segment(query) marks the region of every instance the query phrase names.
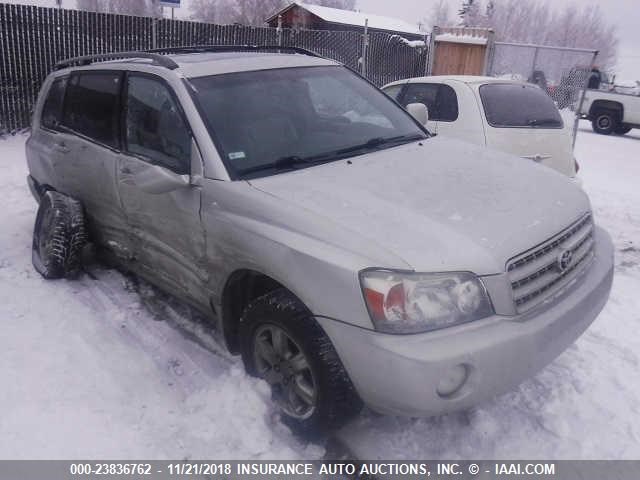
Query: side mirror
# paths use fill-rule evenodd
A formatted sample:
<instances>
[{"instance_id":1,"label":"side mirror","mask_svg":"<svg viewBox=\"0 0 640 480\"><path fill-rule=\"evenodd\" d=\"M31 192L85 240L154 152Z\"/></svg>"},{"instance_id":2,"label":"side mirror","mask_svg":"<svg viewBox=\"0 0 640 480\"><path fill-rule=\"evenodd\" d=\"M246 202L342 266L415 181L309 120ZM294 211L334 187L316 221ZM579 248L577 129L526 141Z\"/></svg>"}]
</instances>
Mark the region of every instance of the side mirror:
<instances>
[{"instance_id":1,"label":"side mirror","mask_svg":"<svg viewBox=\"0 0 640 480\"><path fill-rule=\"evenodd\" d=\"M421 125L426 125L429 119L428 107L422 103L412 103L407 105L407 110L411 116L413 116Z\"/></svg>"},{"instance_id":2,"label":"side mirror","mask_svg":"<svg viewBox=\"0 0 640 480\"><path fill-rule=\"evenodd\" d=\"M149 165L134 174L133 180L140 189L151 194L157 194L166 193L190 185L189 175L180 175L170 171L162 167L154 165Z\"/></svg>"}]
</instances>

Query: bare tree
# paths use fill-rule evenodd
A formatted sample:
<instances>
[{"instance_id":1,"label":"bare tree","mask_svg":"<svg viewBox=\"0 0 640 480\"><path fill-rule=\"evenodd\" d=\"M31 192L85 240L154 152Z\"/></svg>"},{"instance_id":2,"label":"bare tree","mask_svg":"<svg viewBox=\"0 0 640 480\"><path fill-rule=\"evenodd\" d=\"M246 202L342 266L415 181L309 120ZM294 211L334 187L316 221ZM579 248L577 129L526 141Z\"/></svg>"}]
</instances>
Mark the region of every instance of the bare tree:
<instances>
[{"instance_id":1,"label":"bare tree","mask_svg":"<svg viewBox=\"0 0 640 480\"><path fill-rule=\"evenodd\" d=\"M460 25L464 26L473 26L479 23L481 18L479 0L463 0L461 7L458 14L461 19Z\"/></svg>"},{"instance_id":2,"label":"bare tree","mask_svg":"<svg viewBox=\"0 0 640 480\"><path fill-rule=\"evenodd\" d=\"M98 12L99 11L103 11L103 7L104 1L102 0L77 0L77 9L81 10Z\"/></svg>"},{"instance_id":3,"label":"bare tree","mask_svg":"<svg viewBox=\"0 0 640 480\"><path fill-rule=\"evenodd\" d=\"M141 0L137 1L125 0L77 0L77 8L81 10L132 15L145 16L150 16L159 12L151 0Z\"/></svg>"},{"instance_id":4,"label":"bare tree","mask_svg":"<svg viewBox=\"0 0 640 480\"><path fill-rule=\"evenodd\" d=\"M450 15L450 11L449 4L446 0L439 0L432 8L431 13L428 19L427 24L431 30L434 26L438 26L442 27L447 26L455 24Z\"/></svg>"},{"instance_id":5,"label":"bare tree","mask_svg":"<svg viewBox=\"0 0 640 480\"><path fill-rule=\"evenodd\" d=\"M259 26L264 24L266 18L287 3L283 0L192 0L190 8L192 20L216 23L236 23Z\"/></svg>"},{"instance_id":6,"label":"bare tree","mask_svg":"<svg viewBox=\"0 0 640 480\"><path fill-rule=\"evenodd\" d=\"M526 1L518 0L494 0L480 4L478 0L470 2L465 0L460 10L463 25L494 28L496 40L505 41L579 48L591 48L599 50L598 61L599 67L604 70L610 70L615 64L618 41L615 26L607 22L598 5L577 6L573 4L552 8L547 1L533 0ZM472 4L474 8L468 8Z\"/></svg>"},{"instance_id":7,"label":"bare tree","mask_svg":"<svg viewBox=\"0 0 640 480\"><path fill-rule=\"evenodd\" d=\"M246 25L254 25L258 26L264 24L266 19L280 8L282 7L282 0L234 0L231 10L234 23L240 23Z\"/></svg>"},{"instance_id":8,"label":"bare tree","mask_svg":"<svg viewBox=\"0 0 640 480\"><path fill-rule=\"evenodd\" d=\"M197 21L215 23L228 23L231 16L232 0L191 0L190 5L191 19Z\"/></svg>"}]
</instances>

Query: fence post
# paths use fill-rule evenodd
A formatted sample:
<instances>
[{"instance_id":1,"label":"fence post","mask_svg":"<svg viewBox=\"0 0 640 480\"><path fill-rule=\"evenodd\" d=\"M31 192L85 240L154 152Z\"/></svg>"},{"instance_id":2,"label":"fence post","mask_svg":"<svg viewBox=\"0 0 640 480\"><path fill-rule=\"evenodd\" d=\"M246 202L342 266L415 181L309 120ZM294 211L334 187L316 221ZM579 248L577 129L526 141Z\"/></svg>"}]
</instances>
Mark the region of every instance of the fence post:
<instances>
[{"instance_id":1,"label":"fence post","mask_svg":"<svg viewBox=\"0 0 640 480\"><path fill-rule=\"evenodd\" d=\"M424 35L424 39L425 49L424 48L425 56L425 60L424 75L428 77L429 71L428 73L429 67L430 43L431 41L430 36L426 31Z\"/></svg>"},{"instance_id":2,"label":"fence post","mask_svg":"<svg viewBox=\"0 0 640 480\"><path fill-rule=\"evenodd\" d=\"M152 0L152 22L151 26L152 30L152 48L154 49L158 48L158 17L157 19L158 0Z\"/></svg>"},{"instance_id":3,"label":"fence post","mask_svg":"<svg viewBox=\"0 0 640 480\"><path fill-rule=\"evenodd\" d=\"M485 53L484 65L483 70L483 75L493 75L494 48L495 50L495 32L490 29L487 33L487 43Z\"/></svg>"},{"instance_id":4,"label":"fence post","mask_svg":"<svg viewBox=\"0 0 640 480\"><path fill-rule=\"evenodd\" d=\"M277 38L277 42L278 46L282 46L282 15L278 15L278 20L276 32Z\"/></svg>"},{"instance_id":5,"label":"fence post","mask_svg":"<svg viewBox=\"0 0 640 480\"><path fill-rule=\"evenodd\" d=\"M572 149L574 149L577 136L577 132L578 128L587 87L589 80L589 73L585 79L578 104L576 108L576 112L573 130L573 134ZM589 70L589 72L594 68L597 56L599 52L596 50L593 54Z\"/></svg>"},{"instance_id":6,"label":"fence post","mask_svg":"<svg viewBox=\"0 0 640 480\"><path fill-rule=\"evenodd\" d=\"M536 69L536 66L539 53L539 47L536 47L534 53L534 55L532 65L532 69L531 74L529 78L534 78L534 73Z\"/></svg>"},{"instance_id":7,"label":"fence post","mask_svg":"<svg viewBox=\"0 0 640 480\"><path fill-rule=\"evenodd\" d=\"M368 19L365 19L363 39L362 57L361 72L363 77L367 78L367 53L369 41L368 32Z\"/></svg>"},{"instance_id":8,"label":"fence post","mask_svg":"<svg viewBox=\"0 0 640 480\"><path fill-rule=\"evenodd\" d=\"M155 15L152 19L152 25L151 23L152 33L152 49L154 49L158 48L157 41L157 29L158 31L157 25L158 21Z\"/></svg>"},{"instance_id":9,"label":"fence post","mask_svg":"<svg viewBox=\"0 0 640 480\"><path fill-rule=\"evenodd\" d=\"M428 64L426 68L426 76L432 75L433 70L436 51L436 40L437 36L440 32L440 28L434 25L430 36L430 40L428 52L428 57L427 62Z\"/></svg>"}]
</instances>

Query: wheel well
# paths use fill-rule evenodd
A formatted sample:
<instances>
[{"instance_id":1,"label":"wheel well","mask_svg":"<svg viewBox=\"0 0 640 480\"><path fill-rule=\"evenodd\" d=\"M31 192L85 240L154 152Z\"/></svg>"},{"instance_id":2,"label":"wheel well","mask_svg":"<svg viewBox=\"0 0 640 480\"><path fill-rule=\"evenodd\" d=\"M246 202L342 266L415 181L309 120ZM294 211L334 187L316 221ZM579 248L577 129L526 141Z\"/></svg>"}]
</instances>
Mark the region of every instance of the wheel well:
<instances>
[{"instance_id":1,"label":"wheel well","mask_svg":"<svg viewBox=\"0 0 640 480\"><path fill-rule=\"evenodd\" d=\"M222 320L225 339L229 350L233 353L239 353L239 320L244 310L251 301L269 292L279 289L284 287L280 283L268 276L252 270L238 270L231 275L227 281L222 296Z\"/></svg>"},{"instance_id":2,"label":"wheel well","mask_svg":"<svg viewBox=\"0 0 640 480\"><path fill-rule=\"evenodd\" d=\"M601 111L605 110L614 112L618 114L620 121L623 117L623 105L618 102L607 100L596 100L592 105L589 113L591 117L595 116Z\"/></svg>"}]
</instances>

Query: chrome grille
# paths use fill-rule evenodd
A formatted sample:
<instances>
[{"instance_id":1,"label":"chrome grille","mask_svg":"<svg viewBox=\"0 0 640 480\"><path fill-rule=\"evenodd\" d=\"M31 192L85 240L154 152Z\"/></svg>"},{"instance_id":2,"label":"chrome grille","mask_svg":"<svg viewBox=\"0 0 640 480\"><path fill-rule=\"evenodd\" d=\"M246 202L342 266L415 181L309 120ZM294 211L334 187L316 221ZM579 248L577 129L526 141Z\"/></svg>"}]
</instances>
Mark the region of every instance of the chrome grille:
<instances>
[{"instance_id":1,"label":"chrome grille","mask_svg":"<svg viewBox=\"0 0 640 480\"><path fill-rule=\"evenodd\" d=\"M526 311L556 294L566 286L585 269L594 257L594 229L591 214L587 214L567 229L533 249L519 255L508 262L507 271L511 285L514 300L518 314Z\"/></svg>"}]
</instances>

